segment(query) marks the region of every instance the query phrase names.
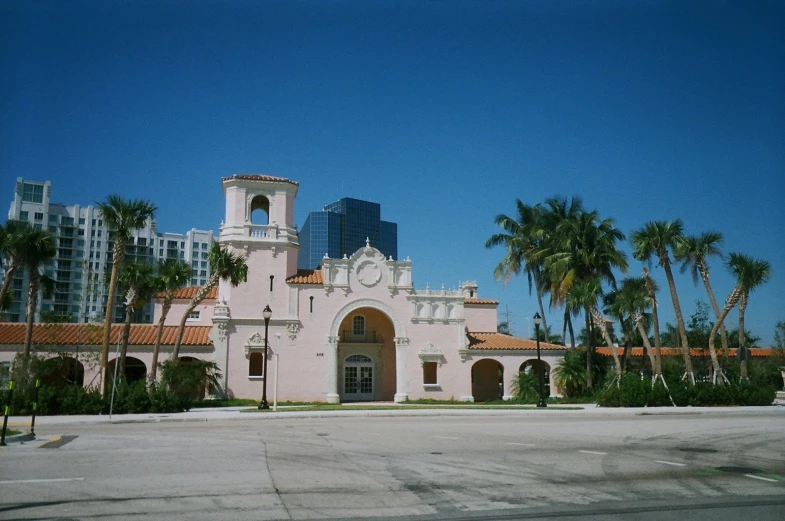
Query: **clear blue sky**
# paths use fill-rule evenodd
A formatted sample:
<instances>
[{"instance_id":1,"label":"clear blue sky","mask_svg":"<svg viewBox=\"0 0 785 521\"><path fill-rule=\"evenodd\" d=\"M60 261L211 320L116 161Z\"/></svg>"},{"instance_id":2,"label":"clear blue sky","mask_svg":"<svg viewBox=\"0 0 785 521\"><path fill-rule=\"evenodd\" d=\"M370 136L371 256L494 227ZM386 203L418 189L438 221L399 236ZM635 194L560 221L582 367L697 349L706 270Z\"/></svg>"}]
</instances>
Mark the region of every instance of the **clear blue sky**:
<instances>
[{"instance_id":1,"label":"clear blue sky","mask_svg":"<svg viewBox=\"0 0 785 521\"><path fill-rule=\"evenodd\" d=\"M237 173L267 173L300 181L295 219L301 227L307 214L345 195L380 202L383 218L399 224L399 255L412 257L416 287L456 287L459 280L477 279L482 297L496 298L513 313L513 332L524 337L536 306L521 278L504 287L491 274L503 251L483 249L497 213L513 213L515 197L532 204L554 195L578 195L628 234L649 220L682 218L690 234L714 229L725 233L725 252L739 251L771 262L774 278L751 297L746 327L770 344L776 320L785 320L785 90L785 2L570 1L472 2L447 1L299 2L288 1L2 2L0 8L0 180L8 204L16 177L53 181L53 199L69 204L95 202L114 192L157 202L159 230L217 229L224 213L220 177ZM685 275L676 281L687 318L705 291ZM712 280L720 301L732 290L732 279L715 260ZM674 320L667 292L661 297L661 322ZM642 265L631 258L631 274L639 275ZM561 330L556 312L550 316L554 329ZM665 289L664 273L655 267L656 276Z\"/></svg>"}]
</instances>

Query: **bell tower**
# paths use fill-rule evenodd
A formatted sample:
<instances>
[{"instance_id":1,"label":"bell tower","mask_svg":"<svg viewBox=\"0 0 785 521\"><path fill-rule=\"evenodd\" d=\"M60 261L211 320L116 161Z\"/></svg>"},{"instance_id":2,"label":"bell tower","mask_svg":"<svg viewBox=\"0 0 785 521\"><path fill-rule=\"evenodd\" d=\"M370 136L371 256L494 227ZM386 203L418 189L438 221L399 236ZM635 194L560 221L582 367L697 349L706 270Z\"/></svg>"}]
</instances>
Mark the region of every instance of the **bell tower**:
<instances>
[{"instance_id":1,"label":"bell tower","mask_svg":"<svg viewBox=\"0 0 785 521\"><path fill-rule=\"evenodd\" d=\"M299 185L297 182L274 176L251 174L238 174L223 178L223 186L226 208L225 219L220 228L219 244L245 256L248 267L248 281L234 289L229 283L221 282L218 296L230 305L233 318L258 318L266 305L270 305L277 317L283 317L290 314L289 292L285 280L297 272L297 259L299 248L298 234L294 224L294 204Z\"/></svg>"}]
</instances>

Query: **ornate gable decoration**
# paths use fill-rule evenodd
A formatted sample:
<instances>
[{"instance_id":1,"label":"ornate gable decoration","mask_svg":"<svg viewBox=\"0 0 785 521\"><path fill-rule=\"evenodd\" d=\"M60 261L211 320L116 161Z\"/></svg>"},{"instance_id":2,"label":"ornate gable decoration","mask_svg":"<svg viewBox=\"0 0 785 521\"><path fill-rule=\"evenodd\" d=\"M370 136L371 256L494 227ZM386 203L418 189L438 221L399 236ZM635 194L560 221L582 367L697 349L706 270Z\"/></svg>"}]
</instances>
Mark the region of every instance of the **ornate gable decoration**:
<instances>
[{"instance_id":1,"label":"ornate gable decoration","mask_svg":"<svg viewBox=\"0 0 785 521\"><path fill-rule=\"evenodd\" d=\"M436 362L441 366L445 361L444 353L429 342L427 346L422 349L421 350L418 355L421 361L421 365L427 362Z\"/></svg>"},{"instance_id":2,"label":"ornate gable decoration","mask_svg":"<svg viewBox=\"0 0 785 521\"><path fill-rule=\"evenodd\" d=\"M265 350L264 339L259 332L255 332L246 342L244 345L245 349L245 357L249 359L252 352L260 352L264 353Z\"/></svg>"}]
</instances>

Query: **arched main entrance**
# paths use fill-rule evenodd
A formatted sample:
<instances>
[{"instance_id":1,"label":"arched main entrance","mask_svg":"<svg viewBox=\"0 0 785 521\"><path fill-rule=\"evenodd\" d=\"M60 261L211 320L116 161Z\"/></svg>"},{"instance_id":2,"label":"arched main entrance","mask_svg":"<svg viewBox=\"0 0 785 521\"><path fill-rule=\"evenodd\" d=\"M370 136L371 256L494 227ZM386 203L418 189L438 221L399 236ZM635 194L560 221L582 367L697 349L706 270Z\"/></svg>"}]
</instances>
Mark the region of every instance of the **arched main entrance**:
<instances>
[{"instance_id":1,"label":"arched main entrance","mask_svg":"<svg viewBox=\"0 0 785 521\"><path fill-rule=\"evenodd\" d=\"M76 359L69 356L62 356L49 359L45 362L44 375L42 381L44 385L59 387L74 385L81 387L84 385L84 365Z\"/></svg>"},{"instance_id":2,"label":"arched main entrance","mask_svg":"<svg viewBox=\"0 0 785 521\"><path fill-rule=\"evenodd\" d=\"M145 363L139 359L131 356L126 356L125 373L125 381L129 384L139 381L143 381L146 379L147 371ZM111 359L107 365L107 370L108 380L111 384L115 374L115 364L118 359Z\"/></svg>"},{"instance_id":3,"label":"arched main entrance","mask_svg":"<svg viewBox=\"0 0 785 521\"><path fill-rule=\"evenodd\" d=\"M407 340L403 326L388 306L375 300L364 299L347 304L336 315L331 326L328 342L331 352L330 360L335 364L329 370L327 385L327 400L331 403L362 400L387 401L401 402L407 399L405 372L405 347Z\"/></svg>"},{"instance_id":4,"label":"arched main entrance","mask_svg":"<svg viewBox=\"0 0 785 521\"><path fill-rule=\"evenodd\" d=\"M482 359L473 364L471 371L472 395L475 402L480 402L493 401L502 399L504 393L503 386L503 374L504 370L502 364L497 361L490 359Z\"/></svg>"},{"instance_id":5,"label":"arched main entrance","mask_svg":"<svg viewBox=\"0 0 785 521\"><path fill-rule=\"evenodd\" d=\"M369 401L374 399L374 364L372 359L367 356L360 354L353 354L344 359L343 366L343 377L342 381L343 389L342 397L344 401Z\"/></svg>"}]
</instances>

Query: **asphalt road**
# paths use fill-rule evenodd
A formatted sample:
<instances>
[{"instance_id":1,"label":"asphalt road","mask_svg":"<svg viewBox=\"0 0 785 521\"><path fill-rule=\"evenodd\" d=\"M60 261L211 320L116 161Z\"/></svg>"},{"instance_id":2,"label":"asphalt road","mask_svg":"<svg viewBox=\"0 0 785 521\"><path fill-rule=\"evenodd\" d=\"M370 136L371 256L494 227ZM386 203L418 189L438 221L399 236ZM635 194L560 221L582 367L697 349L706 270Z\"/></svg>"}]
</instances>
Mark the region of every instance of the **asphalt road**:
<instances>
[{"instance_id":1,"label":"asphalt road","mask_svg":"<svg viewBox=\"0 0 785 521\"><path fill-rule=\"evenodd\" d=\"M72 425L45 424L37 428L38 440L0 449L0 519L81 520L95 519L240 520L373 518L441 520L582 519L622 520L785 520L785 414L775 409L752 414L674 415L590 415L512 411L505 415L421 416L286 418L244 417L242 421L222 419L188 422Z\"/></svg>"}]
</instances>

